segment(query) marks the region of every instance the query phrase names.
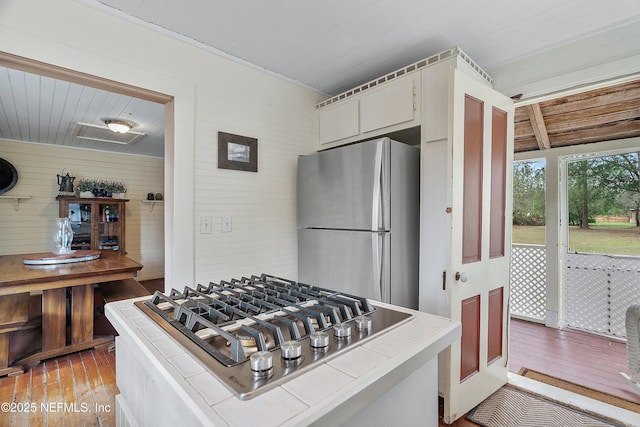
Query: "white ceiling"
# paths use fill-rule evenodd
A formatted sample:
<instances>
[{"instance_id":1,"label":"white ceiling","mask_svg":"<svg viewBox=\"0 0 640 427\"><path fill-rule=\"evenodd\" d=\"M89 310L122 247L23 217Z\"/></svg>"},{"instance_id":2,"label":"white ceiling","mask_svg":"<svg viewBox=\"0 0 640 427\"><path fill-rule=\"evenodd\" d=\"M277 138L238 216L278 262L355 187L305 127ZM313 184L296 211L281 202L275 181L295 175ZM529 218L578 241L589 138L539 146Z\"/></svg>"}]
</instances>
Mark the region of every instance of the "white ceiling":
<instances>
[{"instance_id":1,"label":"white ceiling","mask_svg":"<svg viewBox=\"0 0 640 427\"><path fill-rule=\"evenodd\" d=\"M626 0L450 0L239 0L89 0L88 4L100 2L118 12L195 41L330 95L334 95L447 49L458 46L485 70L508 63L523 57L640 19L640 0Z\"/></svg>"},{"instance_id":2,"label":"white ceiling","mask_svg":"<svg viewBox=\"0 0 640 427\"><path fill-rule=\"evenodd\" d=\"M53 144L62 146L158 157L164 157L164 105L48 77L0 67L0 138L9 140ZM107 127L102 121L106 118L117 118L131 120L136 126L131 130L146 134L130 144L122 144L77 138L74 132L78 123Z\"/></svg>"},{"instance_id":3,"label":"white ceiling","mask_svg":"<svg viewBox=\"0 0 640 427\"><path fill-rule=\"evenodd\" d=\"M632 22L640 20L640 0L456 0L327 0L314 2L307 0L81 0L86 4L293 81L328 95L335 95L387 73L457 45L485 70L510 63L516 60ZM164 111L161 105L52 79L0 68L0 138L23 141L39 142L164 157ZM105 117L130 117L139 124L135 130L148 134L128 146L74 138L72 133L77 121L99 125Z\"/></svg>"}]
</instances>

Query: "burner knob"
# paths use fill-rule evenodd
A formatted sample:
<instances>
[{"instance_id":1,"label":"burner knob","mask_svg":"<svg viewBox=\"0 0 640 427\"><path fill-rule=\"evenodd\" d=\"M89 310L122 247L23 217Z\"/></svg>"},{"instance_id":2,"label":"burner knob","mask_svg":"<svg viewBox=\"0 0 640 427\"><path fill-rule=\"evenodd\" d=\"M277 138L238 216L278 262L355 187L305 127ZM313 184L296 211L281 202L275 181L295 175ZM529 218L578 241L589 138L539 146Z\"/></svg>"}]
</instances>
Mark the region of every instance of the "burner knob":
<instances>
[{"instance_id":1,"label":"burner knob","mask_svg":"<svg viewBox=\"0 0 640 427\"><path fill-rule=\"evenodd\" d=\"M366 316L362 315L364 316L359 316L355 318L356 326L357 330L362 331L370 331L372 327L372 320L370 317Z\"/></svg>"},{"instance_id":2,"label":"burner knob","mask_svg":"<svg viewBox=\"0 0 640 427\"><path fill-rule=\"evenodd\" d=\"M338 338L349 338L351 335L351 327L349 324L341 323L340 323L333 326L334 331L334 335Z\"/></svg>"},{"instance_id":3,"label":"burner knob","mask_svg":"<svg viewBox=\"0 0 640 427\"><path fill-rule=\"evenodd\" d=\"M312 348L324 348L328 347L329 343L329 334L323 331L316 331L309 335L310 340L310 344Z\"/></svg>"},{"instance_id":4,"label":"burner knob","mask_svg":"<svg viewBox=\"0 0 640 427\"><path fill-rule=\"evenodd\" d=\"M267 351L259 351L251 354L250 359L251 370L258 374L263 373L270 370L273 365L272 354Z\"/></svg>"},{"instance_id":5,"label":"burner knob","mask_svg":"<svg viewBox=\"0 0 640 427\"><path fill-rule=\"evenodd\" d=\"M283 359L290 360L299 358L302 354L302 347L299 341L287 341L282 343L280 347L282 356Z\"/></svg>"}]
</instances>

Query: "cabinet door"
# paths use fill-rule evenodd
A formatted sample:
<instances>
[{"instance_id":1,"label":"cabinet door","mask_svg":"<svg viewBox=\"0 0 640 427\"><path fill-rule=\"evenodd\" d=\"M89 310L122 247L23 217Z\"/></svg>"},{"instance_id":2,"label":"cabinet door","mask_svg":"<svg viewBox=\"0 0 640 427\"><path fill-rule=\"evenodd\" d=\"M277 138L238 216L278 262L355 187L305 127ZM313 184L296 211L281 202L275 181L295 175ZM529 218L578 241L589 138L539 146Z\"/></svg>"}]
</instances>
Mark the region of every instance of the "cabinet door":
<instances>
[{"instance_id":1,"label":"cabinet door","mask_svg":"<svg viewBox=\"0 0 640 427\"><path fill-rule=\"evenodd\" d=\"M389 82L367 94L363 94L360 103L361 132L363 133L390 126L414 120L416 107L415 102L415 78L412 74L398 79L397 81Z\"/></svg>"},{"instance_id":2,"label":"cabinet door","mask_svg":"<svg viewBox=\"0 0 640 427\"><path fill-rule=\"evenodd\" d=\"M120 250L121 240L122 240L121 231L122 227L120 222L122 205L119 203L100 203L96 205L98 209L98 222L97 245L97 249L102 250L112 250L116 251Z\"/></svg>"},{"instance_id":3,"label":"cabinet door","mask_svg":"<svg viewBox=\"0 0 640 427\"><path fill-rule=\"evenodd\" d=\"M421 71L422 77L421 85L422 93L422 105L423 117L422 136L423 140L427 142L441 140L448 137L449 127L448 118L449 110L447 107L449 104L449 74L448 70L453 66L450 61L456 61L452 59L443 63L436 64Z\"/></svg>"},{"instance_id":4,"label":"cabinet door","mask_svg":"<svg viewBox=\"0 0 640 427\"><path fill-rule=\"evenodd\" d=\"M125 254L125 226L126 200L108 199L92 199L60 198L59 217L70 217L74 235L72 243L72 250L114 250Z\"/></svg>"},{"instance_id":5,"label":"cabinet door","mask_svg":"<svg viewBox=\"0 0 640 427\"><path fill-rule=\"evenodd\" d=\"M353 136L358 135L359 131L358 118L358 99L354 99L346 101L342 101L332 106L319 111L319 136L320 144L324 144Z\"/></svg>"},{"instance_id":6,"label":"cabinet door","mask_svg":"<svg viewBox=\"0 0 640 427\"><path fill-rule=\"evenodd\" d=\"M92 203L83 203L79 201L76 201L68 203L68 216L70 217L73 233L73 238L71 248L74 250L86 250L95 249L92 245Z\"/></svg>"}]
</instances>

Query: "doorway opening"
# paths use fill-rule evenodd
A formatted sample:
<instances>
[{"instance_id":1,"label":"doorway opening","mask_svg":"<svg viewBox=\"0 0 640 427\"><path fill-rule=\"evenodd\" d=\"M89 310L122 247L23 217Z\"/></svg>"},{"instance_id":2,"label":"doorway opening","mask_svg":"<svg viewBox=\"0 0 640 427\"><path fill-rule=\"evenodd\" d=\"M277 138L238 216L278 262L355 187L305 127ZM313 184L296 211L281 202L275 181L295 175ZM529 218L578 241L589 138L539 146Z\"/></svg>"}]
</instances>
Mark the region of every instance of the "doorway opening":
<instances>
[{"instance_id":1,"label":"doorway opening","mask_svg":"<svg viewBox=\"0 0 640 427\"><path fill-rule=\"evenodd\" d=\"M164 213L164 217L154 223L154 233L145 232L141 227L127 227L130 236L126 251L138 258L150 249L149 243L141 242L151 234L158 235L161 240L171 230L172 212L172 185L166 185L173 182L174 110L174 100L172 96L18 56L0 51L0 63L9 79L18 76L17 83L22 85L20 96L16 95L16 104L11 104L9 98L4 101L13 111L14 121L4 125L3 139L15 146L23 142L36 146L41 143L52 147L61 146L68 148L86 148L90 151L79 151L80 155L64 153L59 163L64 168L77 156L77 162L85 161L84 174L91 178L122 179L122 174L135 169L137 174L129 183L135 185L140 174L144 174L143 168L136 168L141 164L153 164L157 172L153 182L158 182L146 191L163 192L166 206L157 203L155 215ZM76 104L68 109L79 111L95 111L94 121L100 124L103 118L97 105L106 104L114 111L125 111L121 104L127 104L127 108L143 108L147 105L153 105L156 112L160 106L160 113L153 125L160 133L160 141L164 147L155 154L148 154L154 159L146 160L133 151L129 153L118 148L110 150L117 154L130 154L136 161L126 162L113 168L113 173L105 167L91 168L100 163L100 155L94 153L101 148L95 145L80 146L80 142L69 143L73 138L72 131L77 124L64 114L53 112L54 106ZM164 249L160 249L147 264L149 278L166 276L166 267ZM150 221L149 205L141 205L139 191L132 192L130 187L126 198L132 198L130 207L141 211L142 221ZM36 103L42 91L51 91L49 102L30 106L31 101ZM48 202L44 213L57 215L57 210L52 203ZM93 95L93 100L80 102L83 92ZM144 139L131 144L132 150L137 150ZM50 197L48 188L40 195L40 199ZM46 180L52 172L48 171L39 180ZM39 152L30 148L21 151ZM12 90L10 80L6 90ZM164 244L155 244L156 248L162 248ZM60 134L52 132L54 128L58 129ZM69 162L63 161L65 156L70 158Z\"/></svg>"},{"instance_id":2,"label":"doorway opening","mask_svg":"<svg viewBox=\"0 0 640 427\"><path fill-rule=\"evenodd\" d=\"M589 151L587 147L572 152L568 149L545 154L543 160L530 155L527 161L514 163L514 201L512 261L511 330L510 370L514 374L526 368L636 402L640 400L620 378L619 372L626 372L625 335L624 313L629 304L640 300L640 291L637 287L640 263L636 217L638 194L638 148L626 143L631 147ZM559 323L549 322L549 313L556 303L559 309ZM631 251L617 233L631 233ZM580 224L585 204L588 211L582 230ZM554 287L553 278L557 273L559 281ZM546 323L550 328L535 323Z\"/></svg>"}]
</instances>

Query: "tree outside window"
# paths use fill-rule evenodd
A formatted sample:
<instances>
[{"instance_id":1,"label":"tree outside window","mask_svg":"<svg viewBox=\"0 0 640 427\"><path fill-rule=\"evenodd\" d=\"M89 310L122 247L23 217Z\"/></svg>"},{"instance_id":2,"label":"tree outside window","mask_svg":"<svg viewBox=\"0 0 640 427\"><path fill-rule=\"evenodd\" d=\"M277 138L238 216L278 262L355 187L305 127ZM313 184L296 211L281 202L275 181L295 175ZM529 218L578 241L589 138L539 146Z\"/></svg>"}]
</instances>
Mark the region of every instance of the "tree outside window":
<instances>
[{"instance_id":1,"label":"tree outside window","mask_svg":"<svg viewBox=\"0 0 640 427\"><path fill-rule=\"evenodd\" d=\"M569 251L580 253L595 253L629 255L640 255L640 236L637 231L640 224L638 212L640 205L640 165L638 152L599 157L577 158L567 164L567 180L569 223Z\"/></svg>"},{"instance_id":2,"label":"tree outside window","mask_svg":"<svg viewBox=\"0 0 640 427\"><path fill-rule=\"evenodd\" d=\"M567 162L567 195L569 251L577 253L592 253L640 256L640 163L638 151L620 154L596 157L592 155L577 156ZM514 163L513 182L513 242L521 244L545 244L545 160L529 160Z\"/></svg>"},{"instance_id":3,"label":"tree outside window","mask_svg":"<svg viewBox=\"0 0 640 427\"><path fill-rule=\"evenodd\" d=\"M513 242L523 244L545 244L545 168L546 164L544 159L541 160L520 161L514 163L513 182Z\"/></svg>"}]
</instances>

